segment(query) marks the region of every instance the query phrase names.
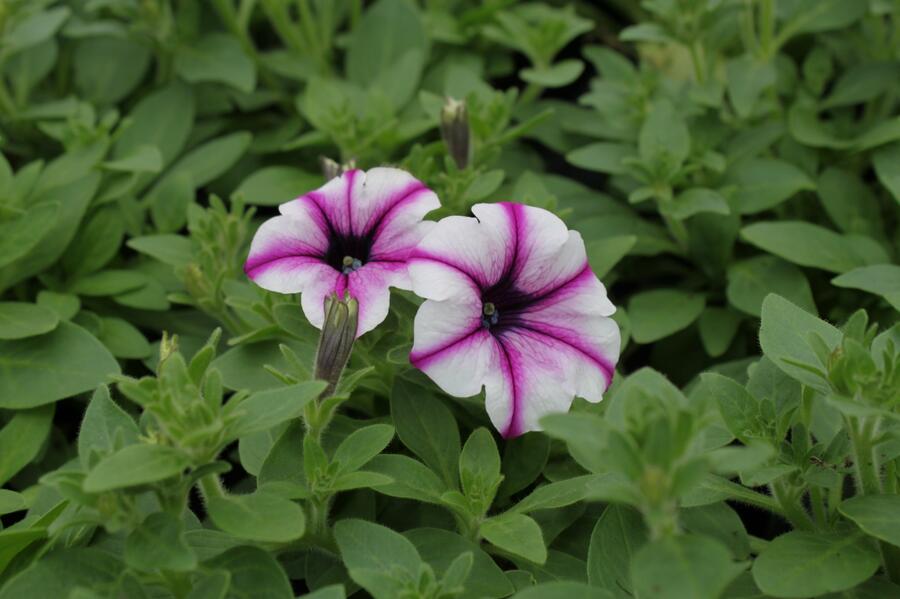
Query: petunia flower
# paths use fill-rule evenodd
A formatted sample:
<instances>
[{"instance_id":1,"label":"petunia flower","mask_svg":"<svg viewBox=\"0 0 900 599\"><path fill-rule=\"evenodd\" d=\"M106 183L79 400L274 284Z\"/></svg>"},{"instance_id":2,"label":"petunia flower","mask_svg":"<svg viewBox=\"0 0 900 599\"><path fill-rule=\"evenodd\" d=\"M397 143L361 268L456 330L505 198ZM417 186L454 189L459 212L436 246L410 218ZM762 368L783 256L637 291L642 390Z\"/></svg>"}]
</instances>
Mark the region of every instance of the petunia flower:
<instances>
[{"instance_id":1,"label":"petunia flower","mask_svg":"<svg viewBox=\"0 0 900 599\"><path fill-rule=\"evenodd\" d=\"M602 284L589 267L582 238L549 211L512 203L478 204L471 209L477 218L453 216L439 221L410 256L410 271L414 292L427 299L416 314L411 361L451 396L469 397L485 389L486 409L491 421L504 437L513 437L532 430L540 430L539 419L547 413L567 411L576 396L596 403L611 382L620 348L620 331L611 317L615 310Z\"/></svg>"},{"instance_id":2,"label":"petunia flower","mask_svg":"<svg viewBox=\"0 0 900 599\"><path fill-rule=\"evenodd\" d=\"M302 310L310 322L320 329L323 324L325 298L334 293L341 299L348 295L358 302L357 337L373 329L385 319L389 310L390 288L411 289L407 266L408 255L434 223L421 220L426 214L440 205L437 195L404 170L380 167L366 171L350 170L321 187L279 207L280 214L262 224L254 237L244 271L255 283L268 290L283 293L300 293Z\"/></svg>"}]
</instances>

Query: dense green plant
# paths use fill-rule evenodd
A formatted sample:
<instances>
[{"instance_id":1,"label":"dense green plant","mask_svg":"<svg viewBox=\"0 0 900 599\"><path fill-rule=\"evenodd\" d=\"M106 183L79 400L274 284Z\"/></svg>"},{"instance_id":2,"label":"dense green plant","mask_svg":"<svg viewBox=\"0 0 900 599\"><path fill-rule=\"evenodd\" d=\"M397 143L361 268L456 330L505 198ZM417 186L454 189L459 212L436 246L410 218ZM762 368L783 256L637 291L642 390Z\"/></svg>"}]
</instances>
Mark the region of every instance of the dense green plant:
<instances>
[{"instance_id":1,"label":"dense green plant","mask_svg":"<svg viewBox=\"0 0 900 599\"><path fill-rule=\"evenodd\" d=\"M668 0L524 3L507 0L215 0L203 3L162 0L11 0L0 3L0 543L0 598L45 597L391 597L900 597L900 115L900 4L895 0ZM437 192L443 207L428 218L467 213L473 204L508 199L553 210L584 237L593 270L607 285L625 341L614 384L601 404L577 402L570 413L545 417L544 430L505 440L493 434L480 397L452 399L408 364L417 297L394 291L388 321L356 340L346 370L321 362L329 347L290 296L268 293L249 282L242 269L254 231L275 206L317 187L352 164L402 166ZM352 308L335 301L332 329L355 317Z\"/></svg>"}]
</instances>

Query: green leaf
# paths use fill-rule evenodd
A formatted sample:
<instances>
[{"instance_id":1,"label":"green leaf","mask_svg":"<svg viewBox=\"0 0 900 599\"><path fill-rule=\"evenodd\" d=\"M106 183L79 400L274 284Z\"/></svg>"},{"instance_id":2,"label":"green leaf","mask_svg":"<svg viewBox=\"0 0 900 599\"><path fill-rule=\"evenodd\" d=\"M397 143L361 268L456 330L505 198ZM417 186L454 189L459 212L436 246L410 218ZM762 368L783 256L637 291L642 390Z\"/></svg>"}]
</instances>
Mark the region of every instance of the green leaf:
<instances>
[{"instance_id":1,"label":"green leaf","mask_svg":"<svg viewBox=\"0 0 900 599\"><path fill-rule=\"evenodd\" d=\"M102 455L112 453L117 447L117 443L124 445L131 445L138 442L139 430L133 418L129 415L110 398L108 386L102 385L97 387L85 412L78 435L77 443L79 459L83 467L87 468L90 464L89 458L93 451Z\"/></svg>"},{"instance_id":2,"label":"green leaf","mask_svg":"<svg viewBox=\"0 0 900 599\"><path fill-rule=\"evenodd\" d=\"M207 510L210 518L217 527L237 538L262 542L285 543L302 537L305 531L305 516L300 506L292 501L264 491L259 491L246 495L230 495L210 498L207 503Z\"/></svg>"},{"instance_id":3,"label":"green leaf","mask_svg":"<svg viewBox=\"0 0 900 599\"><path fill-rule=\"evenodd\" d=\"M693 188L680 193L670 202L660 204L661 212L679 220L683 220L700 213L729 214L731 210L728 202L721 194L714 190L703 188Z\"/></svg>"},{"instance_id":4,"label":"green leaf","mask_svg":"<svg viewBox=\"0 0 900 599\"><path fill-rule=\"evenodd\" d=\"M125 232L125 226L122 213L118 206L110 205L100 208L91 215L81 227L64 254L61 260L63 268L74 278L101 269L115 257L121 245Z\"/></svg>"},{"instance_id":5,"label":"green leaf","mask_svg":"<svg viewBox=\"0 0 900 599\"><path fill-rule=\"evenodd\" d=\"M477 175L470 185L466 188L465 195L466 200L470 202L474 202L488 198L492 194L500 187L505 177L505 171L498 169L494 169L485 173Z\"/></svg>"},{"instance_id":6,"label":"green leaf","mask_svg":"<svg viewBox=\"0 0 900 599\"><path fill-rule=\"evenodd\" d=\"M508 497L530 486L540 475L547 463L550 450L550 440L548 436L537 432L530 432L505 441L501 468L503 476L503 480L497 493L502 497Z\"/></svg>"},{"instance_id":7,"label":"green leaf","mask_svg":"<svg viewBox=\"0 0 900 599\"><path fill-rule=\"evenodd\" d=\"M514 513L507 513L484 520L479 528L479 533L483 538L499 548L514 555L520 556L534 563L541 564L545 563L547 559L547 551L541 530L537 523L531 518L522 514Z\"/></svg>"},{"instance_id":8,"label":"green leaf","mask_svg":"<svg viewBox=\"0 0 900 599\"><path fill-rule=\"evenodd\" d=\"M816 308L809 283L803 271L795 266L776 257L763 255L734 263L728 268L726 293L729 303L739 310L756 317L760 316L763 299L770 293L775 293L791 301L811 313L816 314Z\"/></svg>"},{"instance_id":9,"label":"green leaf","mask_svg":"<svg viewBox=\"0 0 900 599\"><path fill-rule=\"evenodd\" d=\"M192 581L192 589L185 599L224 599L227 595L231 581L231 577L229 572L225 570L212 570L195 577Z\"/></svg>"},{"instance_id":10,"label":"green leaf","mask_svg":"<svg viewBox=\"0 0 900 599\"><path fill-rule=\"evenodd\" d=\"M520 73L521 78L530 83L549 88L563 87L573 82L580 76L584 69L584 64L581 60L575 59L567 59L546 67L534 67L522 69Z\"/></svg>"},{"instance_id":11,"label":"green leaf","mask_svg":"<svg viewBox=\"0 0 900 599\"><path fill-rule=\"evenodd\" d=\"M46 202L30 207L17 219L5 222L0 222L0 267L6 266L25 256L49 234L56 220L59 209L59 202Z\"/></svg>"},{"instance_id":12,"label":"green leaf","mask_svg":"<svg viewBox=\"0 0 900 599\"><path fill-rule=\"evenodd\" d=\"M80 311L80 301L77 296L44 290L38 293L37 300L37 304L50 310L57 314L59 320L70 320Z\"/></svg>"},{"instance_id":13,"label":"green leaf","mask_svg":"<svg viewBox=\"0 0 900 599\"><path fill-rule=\"evenodd\" d=\"M839 234L826 228L802 221L782 221L778 222L761 222L744 227L741 231L741 238L759 248L799 265L818 268L839 274L860 266L888 262L888 258L883 248L875 241L866 237Z\"/></svg>"},{"instance_id":14,"label":"green leaf","mask_svg":"<svg viewBox=\"0 0 900 599\"><path fill-rule=\"evenodd\" d=\"M37 10L21 19L4 32L1 48L3 53L8 56L29 47L34 46L52 37L68 18L70 14L70 9L66 7L57 7L47 10Z\"/></svg>"},{"instance_id":15,"label":"green leaf","mask_svg":"<svg viewBox=\"0 0 900 599\"><path fill-rule=\"evenodd\" d=\"M149 193L147 197L153 197L172 184L170 180L187 175L194 187L201 187L214 180L231 168L244 154L252 139L252 135L244 131L237 131L207 142L195 148L182 157L155 186Z\"/></svg>"},{"instance_id":16,"label":"green leaf","mask_svg":"<svg viewBox=\"0 0 900 599\"><path fill-rule=\"evenodd\" d=\"M59 597L70 597L73 590L78 587L93 588L102 588L110 585L122 574L123 564L112 554L104 550L86 547L79 547L60 550L50 553L13 577L0 589L0 599L20 599L24 597L44 598Z\"/></svg>"},{"instance_id":17,"label":"green leaf","mask_svg":"<svg viewBox=\"0 0 900 599\"><path fill-rule=\"evenodd\" d=\"M668 101L661 101L653 105L641 129L639 139L639 153L642 160L653 167L657 173L680 168L690 152L690 135L686 124L682 118Z\"/></svg>"},{"instance_id":18,"label":"green leaf","mask_svg":"<svg viewBox=\"0 0 900 599\"><path fill-rule=\"evenodd\" d=\"M175 52L175 71L185 80L192 83L219 83L230 86L244 93L252 93L256 84L256 71L254 61L245 54L239 41L230 35L219 33L211 33L189 45L181 45Z\"/></svg>"},{"instance_id":19,"label":"green leaf","mask_svg":"<svg viewBox=\"0 0 900 599\"><path fill-rule=\"evenodd\" d=\"M407 573L412 577L418 574L421 559L414 545L400 534L382 525L356 519L339 520L334 526L334 536L344 562L353 577L353 570L377 570L388 572L394 569L399 569Z\"/></svg>"},{"instance_id":20,"label":"green leaf","mask_svg":"<svg viewBox=\"0 0 900 599\"><path fill-rule=\"evenodd\" d=\"M4 484L33 460L37 456L50 434L54 412L53 404L30 409L17 411L0 431L0 485Z\"/></svg>"},{"instance_id":21,"label":"green leaf","mask_svg":"<svg viewBox=\"0 0 900 599\"><path fill-rule=\"evenodd\" d=\"M100 158L106 147L102 146L97 150L92 146L78 151L71 151L64 154L45 169L34 193L39 193L38 205L49 204L59 204L52 226L45 230L39 242L13 264L14 271L0 271L0 286L16 283L41 272L58 261L76 234L90 202L97 190L101 179L100 173L83 174Z\"/></svg>"},{"instance_id":22,"label":"green leaf","mask_svg":"<svg viewBox=\"0 0 900 599\"><path fill-rule=\"evenodd\" d=\"M132 238L127 243L128 247L171 266L178 267L187 265L193 258L192 242L187 237L170 234L159 234Z\"/></svg>"},{"instance_id":23,"label":"green leaf","mask_svg":"<svg viewBox=\"0 0 900 599\"><path fill-rule=\"evenodd\" d=\"M832 284L840 287L858 289L881 296L892 306L900 312L900 266L889 264L881 264L856 268L833 279Z\"/></svg>"},{"instance_id":24,"label":"green leaf","mask_svg":"<svg viewBox=\"0 0 900 599\"><path fill-rule=\"evenodd\" d=\"M374 424L362 428L355 431L342 441L333 455L332 462L337 464L338 472L343 473L355 472L367 464L387 446L394 437L394 427L383 424Z\"/></svg>"},{"instance_id":25,"label":"green leaf","mask_svg":"<svg viewBox=\"0 0 900 599\"><path fill-rule=\"evenodd\" d=\"M760 553L753 565L752 572L754 580L763 592L778 597L814 597L851 588L863 582L875 573L880 563L879 554L873 542L861 534L848 534L844 532L815 533L799 531L793 531L776 538Z\"/></svg>"},{"instance_id":26,"label":"green leaf","mask_svg":"<svg viewBox=\"0 0 900 599\"><path fill-rule=\"evenodd\" d=\"M834 85L830 93L820 104L820 109L826 109L863 103L873 99L885 92L892 86L891 81L897 77L898 73L896 64L889 62L871 62L856 65L851 69L846 70Z\"/></svg>"},{"instance_id":27,"label":"green leaf","mask_svg":"<svg viewBox=\"0 0 900 599\"><path fill-rule=\"evenodd\" d=\"M434 528L419 528L404 532L404 536L412 542L422 559L433 567L436 575L441 576L445 573L458 555L469 552L473 555L472 568L464 585L465 591L463 596L495 598L506 597L513 592L512 586L507 578L491 557L475 543L451 531Z\"/></svg>"},{"instance_id":28,"label":"green leaf","mask_svg":"<svg viewBox=\"0 0 900 599\"><path fill-rule=\"evenodd\" d=\"M0 408L13 409L29 408L52 402L93 389L112 375L120 372L118 363L98 340L80 327L62 321L55 330L44 335L20 340L0 341Z\"/></svg>"},{"instance_id":29,"label":"green leaf","mask_svg":"<svg viewBox=\"0 0 900 599\"><path fill-rule=\"evenodd\" d=\"M127 270L105 270L81 277L68 289L73 293L81 296L92 297L99 297L116 295L141 288L147 284L148 279L143 273Z\"/></svg>"},{"instance_id":30,"label":"green leaf","mask_svg":"<svg viewBox=\"0 0 900 599\"><path fill-rule=\"evenodd\" d=\"M834 168L828 168L820 175L817 187L820 200L830 218L838 228L847 233L857 233L876 236L881 229L881 208L871 189L856 176L850 172Z\"/></svg>"},{"instance_id":31,"label":"green leaf","mask_svg":"<svg viewBox=\"0 0 900 599\"><path fill-rule=\"evenodd\" d=\"M246 389L253 391L280 388L284 385L266 370L265 366L272 366L284 372L289 368L279 348L277 343L267 341L255 343L243 343L223 353L213 361L212 366L221 372L225 387L233 390ZM315 355L315 344L292 341L285 343L299 358L302 363L313 363Z\"/></svg>"},{"instance_id":32,"label":"green leaf","mask_svg":"<svg viewBox=\"0 0 900 599\"><path fill-rule=\"evenodd\" d=\"M233 193L232 197L240 197L247 205L273 206L288 202L321 185L322 179L321 175L310 173L294 167L284 166L271 166L256 171L244 180Z\"/></svg>"},{"instance_id":33,"label":"green leaf","mask_svg":"<svg viewBox=\"0 0 900 599\"><path fill-rule=\"evenodd\" d=\"M229 589L225 599L244 599L252 597L254 599L293 599L294 595L289 579L277 560L263 549L249 546L241 546L228 550L203 564L211 568L220 568L228 571L231 575Z\"/></svg>"},{"instance_id":34,"label":"green leaf","mask_svg":"<svg viewBox=\"0 0 900 599\"><path fill-rule=\"evenodd\" d=\"M139 147L149 145L157 148L165 165L170 164L183 149L193 126L195 110L194 96L190 87L180 82L173 82L167 86L144 96L135 106L128 116L131 123L118 139L113 150L113 155L119 159L135 155Z\"/></svg>"},{"instance_id":35,"label":"green leaf","mask_svg":"<svg viewBox=\"0 0 900 599\"><path fill-rule=\"evenodd\" d=\"M872 159L873 165L877 176L879 180L890 192L898 203L900 203L900 165L900 143L895 143L880 149L873 154Z\"/></svg>"},{"instance_id":36,"label":"green leaf","mask_svg":"<svg viewBox=\"0 0 900 599\"><path fill-rule=\"evenodd\" d=\"M841 503L839 510L867 534L896 546L900 546L900 503L900 495L859 495Z\"/></svg>"},{"instance_id":37,"label":"green leaf","mask_svg":"<svg viewBox=\"0 0 900 599\"><path fill-rule=\"evenodd\" d=\"M181 572L191 571L197 567L197 557L184 539L184 527L182 521L167 512L158 512L149 515L125 540L124 559L129 566L140 571L151 572L158 570Z\"/></svg>"},{"instance_id":38,"label":"green leaf","mask_svg":"<svg viewBox=\"0 0 900 599\"><path fill-rule=\"evenodd\" d=\"M800 0L792 3L792 15L783 26L785 31L783 35L787 38L787 32L793 35L804 33L818 33L846 27L852 24L866 13L867 7L865 3L846 2L842 0Z\"/></svg>"},{"instance_id":39,"label":"green leaf","mask_svg":"<svg viewBox=\"0 0 900 599\"><path fill-rule=\"evenodd\" d=\"M445 483L441 481L435 473L420 462L404 455L390 454L381 454L374 457L367 465L367 470L382 474L390 478L392 482L377 486L375 490L388 496L411 499L436 504L441 504L441 497L448 489Z\"/></svg>"},{"instance_id":40,"label":"green leaf","mask_svg":"<svg viewBox=\"0 0 900 599\"><path fill-rule=\"evenodd\" d=\"M389 95L395 108L400 109L415 93L425 60L428 47L428 40L422 17L415 4L407 0L380 0L367 9L350 37L346 55L346 70L349 80L365 87L376 85Z\"/></svg>"},{"instance_id":41,"label":"green leaf","mask_svg":"<svg viewBox=\"0 0 900 599\"><path fill-rule=\"evenodd\" d=\"M171 447L152 444L135 444L130 445L103 459L89 472L83 483L84 491L91 493L99 493L111 490L153 483L182 473L190 464L190 460L180 451Z\"/></svg>"},{"instance_id":42,"label":"green leaf","mask_svg":"<svg viewBox=\"0 0 900 599\"><path fill-rule=\"evenodd\" d=\"M717 357L725 353L733 340L742 319L740 314L728 308L713 308L705 309L698 322L701 341L706 352L713 357Z\"/></svg>"},{"instance_id":43,"label":"green leaf","mask_svg":"<svg viewBox=\"0 0 900 599\"><path fill-rule=\"evenodd\" d=\"M24 496L16 492L5 489L0 489L0 515L4 515L27 509L28 505Z\"/></svg>"},{"instance_id":44,"label":"green leaf","mask_svg":"<svg viewBox=\"0 0 900 599\"><path fill-rule=\"evenodd\" d=\"M618 599L627 599L633 596L630 567L634 554L647 542L648 534L642 518L636 510L626 506L611 504L605 508L593 529L591 536L587 560L587 576L592 586L604 588Z\"/></svg>"},{"instance_id":45,"label":"green leaf","mask_svg":"<svg viewBox=\"0 0 900 599\"><path fill-rule=\"evenodd\" d=\"M158 172L162 169L163 163L162 154L155 146L143 144L135 147L127 154L115 160L104 162L102 166L108 170L126 172L130 173L139 172L153 173Z\"/></svg>"},{"instance_id":46,"label":"green leaf","mask_svg":"<svg viewBox=\"0 0 900 599\"><path fill-rule=\"evenodd\" d=\"M25 338L43 334L54 330L59 323L59 317L55 312L39 305L25 302L0 302L0 339L8 340Z\"/></svg>"},{"instance_id":47,"label":"green leaf","mask_svg":"<svg viewBox=\"0 0 900 599\"><path fill-rule=\"evenodd\" d=\"M677 289L658 289L635 294L631 299L628 306L628 312L632 326L632 336L637 343L650 343L669 336L687 327L695 321L703 311L706 299L701 295Z\"/></svg>"},{"instance_id":48,"label":"green leaf","mask_svg":"<svg viewBox=\"0 0 900 599\"><path fill-rule=\"evenodd\" d=\"M166 177L147 196L146 201L150 206L151 217L157 231L161 233L172 233L182 229L187 221L188 209L195 197L195 190L192 175L184 169Z\"/></svg>"},{"instance_id":49,"label":"green leaf","mask_svg":"<svg viewBox=\"0 0 900 599\"><path fill-rule=\"evenodd\" d=\"M580 168L610 174L624 174L628 170L622 163L622 159L635 155L635 148L631 145L619 143L603 142L596 142L569 152L566 156L566 160L571 164Z\"/></svg>"},{"instance_id":50,"label":"green leaf","mask_svg":"<svg viewBox=\"0 0 900 599\"><path fill-rule=\"evenodd\" d=\"M455 418L448 408L439 400L422 388L398 378L391 393L391 414L398 436L405 446L422 459L424 463L440 475L448 486L455 489L458 479L458 460L460 452L460 440Z\"/></svg>"},{"instance_id":51,"label":"green leaf","mask_svg":"<svg viewBox=\"0 0 900 599\"><path fill-rule=\"evenodd\" d=\"M792 363L803 363L822 369L823 367L808 340L811 333L817 333L832 350L840 342L842 335L838 329L810 314L782 297L772 294L764 300L762 308L762 321L760 331L760 343L764 354L779 368L787 374L802 383L825 392L829 391L830 387L826 381L806 369L799 367Z\"/></svg>"},{"instance_id":52,"label":"green leaf","mask_svg":"<svg viewBox=\"0 0 900 599\"><path fill-rule=\"evenodd\" d=\"M731 581L740 574L744 567L734 563L727 548L711 538L695 536L675 536L647 542L635 554L631 564L632 584L637 598L680 599L687 597L694 599L717 599Z\"/></svg>"},{"instance_id":53,"label":"green leaf","mask_svg":"<svg viewBox=\"0 0 900 599\"><path fill-rule=\"evenodd\" d=\"M687 508L683 508L680 512L680 519L686 530L690 533L698 535L704 535L717 540L730 549L733 557L739 560L747 559L750 555L750 540L744 525L736 511L723 501L709 505Z\"/></svg>"},{"instance_id":54,"label":"green leaf","mask_svg":"<svg viewBox=\"0 0 900 599\"><path fill-rule=\"evenodd\" d=\"M759 59L749 54L745 54L726 62L726 74L727 88L730 101L739 117L745 119L751 116L761 94L775 84L777 75L776 67L773 61Z\"/></svg>"},{"instance_id":55,"label":"green leaf","mask_svg":"<svg viewBox=\"0 0 900 599\"><path fill-rule=\"evenodd\" d=\"M512 599L607 599L614 596L605 591L602 591L579 582L561 580L543 583L536 586L523 589L512 596Z\"/></svg>"},{"instance_id":56,"label":"green leaf","mask_svg":"<svg viewBox=\"0 0 900 599\"><path fill-rule=\"evenodd\" d=\"M768 158L755 158L738 163L728 175L728 181L737 187L735 199L740 214L754 214L774 207L803 190L816 190L816 185L803 171L787 161Z\"/></svg>"},{"instance_id":57,"label":"green leaf","mask_svg":"<svg viewBox=\"0 0 900 599\"><path fill-rule=\"evenodd\" d=\"M751 395L747 389L730 378L714 372L708 372L701 375L700 392L712 398L717 405L724 422L730 433L745 444L764 435L764 423L761 419L759 402Z\"/></svg>"},{"instance_id":58,"label":"green leaf","mask_svg":"<svg viewBox=\"0 0 900 599\"><path fill-rule=\"evenodd\" d=\"M229 438L237 438L267 430L283 422L289 421L299 417L309 402L315 400L328 385L323 381L308 381L291 386L257 392L245 399L236 406L238 417L232 425Z\"/></svg>"},{"instance_id":59,"label":"green leaf","mask_svg":"<svg viewBox=\"0 0 900 599\"><path fill-rule=\"evenodd\" d=\"M346 599L346 595L342 584L336 584L321 588L309 594L302 595L299 599Z\"/></svg>"},{"instance_id":60,"label":"green leaf","mask_svg":"<svg viewBox=\"0 0 900 599\"><path fill-rule=\"evenodd\" d=\"M538 487L527 496L512 507L509 511L517 513L526 513L538 510L558 508L576 503L584 499L592 489L592 485L597 479L597 475L584 475L549 483Z\"/></svg>"},{"instance_id":61,"label":"green leaf","mask_svg":"<svg viewBox=\"0 0 900 599\"><path fill-rule=\"evenodd\" d=\"M150 46L135 41L131 38L103 36L82 39L77 42L73 51L74 83L81 97L97 105L112 104L122 100L140 84L150 64L152 54Z\"/></svg>"},{"instance_id":62,"label":"green leaf","mask_svg":"<svg viewBox=\"0 0 900 599\"><path fill-rule=\"evenodd\" d=\"M141 359L149 357L152 352L152 347L139 329L124 319L113 317L101 317L102 329L98 338L110 351L115 357L123 359Z\"/></svg>"},{"instance_id":63,"label":"green leaf","mask_svg":"<svg viewBox=\"0 0 900 599\"><path fill-rule=\"evenodd\" d=\"M489 430L482 427L475 430L466 441L459 458L459 472L462 489L467 497L483 502L485 509L490 505L501 481L500 471L501 467L500 457L493 437Z\"/></svg>"}]
</instances>

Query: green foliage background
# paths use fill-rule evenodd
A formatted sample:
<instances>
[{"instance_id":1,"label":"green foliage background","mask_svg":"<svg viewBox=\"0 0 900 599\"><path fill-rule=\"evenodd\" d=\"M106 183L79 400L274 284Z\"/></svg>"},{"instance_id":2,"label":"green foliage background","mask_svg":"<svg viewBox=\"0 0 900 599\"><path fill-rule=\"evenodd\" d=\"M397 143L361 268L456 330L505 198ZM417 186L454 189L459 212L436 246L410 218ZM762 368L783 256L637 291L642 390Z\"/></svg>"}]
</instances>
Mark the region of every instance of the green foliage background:
<instances>
[{"instance_id":1,"label":"green foliage background","mask_svg":"<svg viewBox=\"0 0 900 599\"><path fill-rule=\"evenodd\" d=\"M900 264L900 2L892 0L628 0L528 3L511 0L209 0L8 0L0 3L0 572L0 599L58 597L290 598L393 597L649 598L900 597ZM585 237L592 266L608 287L626 341L617 377L604 402L545 418L545 431L502 442L490 429L480 398L450 399L407 363L416 298L395 291L389 321L360 340L335 397L317 400L325 384L310 379L318 332L303 319L296 298L266 293L245 280L241 267L255 228L277 205L323 183L321 156L363 167L400 165L431 186L444 202L438 216L466 213L473 203L508 199L552 209ZM465 168L451 160L438 125L446 96L466 101L473 152Z\"/></svg>"}]
</instances>

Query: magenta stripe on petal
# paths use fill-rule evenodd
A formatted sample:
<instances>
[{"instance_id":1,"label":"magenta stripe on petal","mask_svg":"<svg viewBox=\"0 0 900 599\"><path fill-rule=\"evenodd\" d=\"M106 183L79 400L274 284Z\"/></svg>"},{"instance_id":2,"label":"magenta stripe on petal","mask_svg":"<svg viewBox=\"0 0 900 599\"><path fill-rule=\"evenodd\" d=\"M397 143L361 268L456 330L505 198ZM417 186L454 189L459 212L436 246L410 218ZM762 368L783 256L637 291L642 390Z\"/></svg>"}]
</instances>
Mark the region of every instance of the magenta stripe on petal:
<instances>
[{"instance_id":1,"label":"magenta stripe on petal","mask_svg":"<svg viewBox=\"0 0 900 599\"><path fill-rule=\"evenodd\" d=\"M551 326L545 323L530 323L522 322L514 329L541 336L561 344L569 346L597 366L604 374L607 387L610 383L614 375L614 365L602 354L592 351L577 338L577 334L569 330Z\"/></svg>"},{"instance_id":2,"label":"magenta stripe on petal","mask_svg":"<svg viewBox=\"0 0 900 599\"><path fill-rule=\"evenodd\" d=\"M367 223L366 228L366 232L373 236L377 236L391 221L391 217L395 217L399 209L415 200L420 193L431 191L420 182L416 181L410 184L408 188L399 194L400 197L392 201L388 207L378 215L372 223Z\"/></svg>"},{"instance_id":3,"label":"magenta stripe on petal","mask_svg":"<svg viewBox=\"0 0 900 599\"><path fill-rule=\"evenodd\" d=\"M475 286L479 289L487 284L479 281L479 276L470 272L467 268L448 259L417 248L411 254L409 260L425 260L444 265L459 272L472 281Z\"/></svg>"},{"instance_id":4,"label":"magenta stripe on petal","mask_svg":"<svg viewBox=\"0 0 900 599\"><path fill-rule=\"evenodd\" d=\"M437 348L418 353L412 351L409 358L411 363L417 368L424 369L431 363L447 352L456 349L460 349L460 343L464 348L467 343L472 341L473 337L480 332L484 332L479 323L479 326L461 335L442 345Z\"/></svg>"},{"instance_id":5,"label":"magenta stripe on petal","mask_svg":"<svg viewBox=\"0 0 900 599\"><path fill-rule=\"evenodd\" d=\"M274 267L283 267L294 268L313 263L321 263L321 258L316 256L302 255L284 255L279 252L272 251L266 254L257 255L248 259L244 266L245 274L252 279L257 277Z\"/></svg>"},{"instance_id":6,"label":"magenta stripe on petal","mask_svg":"<svg viewBox=\"0 0 900 599\"><path fill-rule=\"evenodd\" d=\"M511 404L509 421L504 430L500 431L502 437L506 439L518 436L524 432L523 429L520 389L521 384L519 376L519 371L513 363L509 350L506 346L501 338L497 336L497 344L503 357L503 363L505 366L503 376L507 381L510 387L510 400Z\"/></svg>"}]
</instances>

